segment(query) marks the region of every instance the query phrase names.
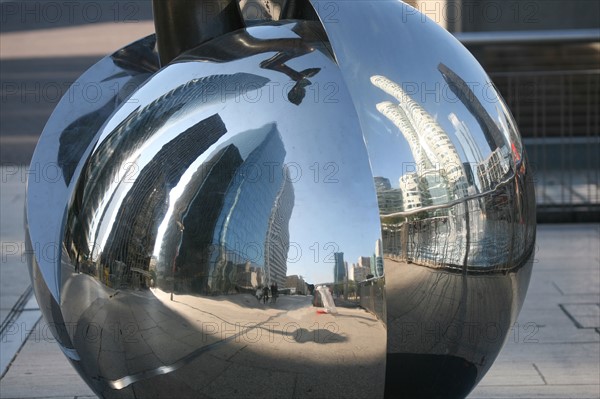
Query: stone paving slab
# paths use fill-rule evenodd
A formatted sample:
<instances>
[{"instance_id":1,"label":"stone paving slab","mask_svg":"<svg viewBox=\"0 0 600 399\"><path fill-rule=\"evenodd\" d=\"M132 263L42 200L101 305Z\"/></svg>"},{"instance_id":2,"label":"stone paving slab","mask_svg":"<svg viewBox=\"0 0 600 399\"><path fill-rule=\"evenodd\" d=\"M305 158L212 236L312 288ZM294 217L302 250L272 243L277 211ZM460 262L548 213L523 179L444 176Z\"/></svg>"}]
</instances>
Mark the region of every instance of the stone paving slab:
<instances>
[{"instance_id":1,"label":"stone paving slab","mask_svg":"<svg viewBox=\"0 0 600 399\"><path fill-rule=\"evenodd\" d=\"M83 381L60 350L57 344L40 329L34 329L34 333L30 336L25 345L5 375L0 382L0 396L4 399L13 398L76 397L86 396L96 397L90 389Z\"/></svg>"},{"instance_id":2,"label":"stone paving slab","mask_svg":"<svg viewBox=\"0 0 600 399\"><path fill-rule=\"evenodd\" d=\"M600 302L600 226L595 224L585 225L542 225L538 227L538 249L529 291L522 311L509 339L492 368L469 397L478 399L515 398L600 398L600 336L598 329L600 321L595 308ZM565 309L572 313L570 318Z\"/></svg>"},{"instance_id":3,"label":"stone paving slab","mask_svg":"<svg viewBox=\"0 0 600 399\"><path fill-rule=\"evenodd\" d=\"M569 384L567 385L539 385L517 386L508 386L504 385L491 387L480 387L469 397L472 399L542 399L597 399L599 397L598 385L576 385Z\"/></svg>"},{"instance_id":4,"label":"stone paving slab","mask_svg":"<svg viewBox=\"0 0 600 399\"><path fill-rule=\"evenodd\" d=\"M23 294L30 284L26 260L23 254L24 250L24 237L25 233L23 220L25 195L25 180L26 176L22 176L15 168L11 167L0 167L0 287L0 325L4 321L15 304Z\"/></svg>"}]
</instances>

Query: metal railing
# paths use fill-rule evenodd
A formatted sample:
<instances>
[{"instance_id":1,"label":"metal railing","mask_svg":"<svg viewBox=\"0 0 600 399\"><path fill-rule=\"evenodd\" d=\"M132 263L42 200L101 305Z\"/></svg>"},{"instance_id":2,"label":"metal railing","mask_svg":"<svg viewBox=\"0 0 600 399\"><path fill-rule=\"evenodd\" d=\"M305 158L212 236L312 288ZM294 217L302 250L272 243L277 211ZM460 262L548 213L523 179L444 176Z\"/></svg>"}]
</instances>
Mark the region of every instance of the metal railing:
<instances>
[{"instance_id":1,"label":"metal railing","mask_svg":"<svg viewBox=\"0 0 600 399\"><path fill-rule=\"evenodd\" d=\"M534 175L539 221L557 222L600 221L600 88L600 31L596 30L580 31L553 31L534 34L521 32L503 33L467 34L457 35L482 64L508 104L518 124Z\"/></svg>"},{"instance_id":2,"label":"metal railing","mask_svg":"<svg viewBox=\"0 0 600 399\"><path fill-rule=\"evenodd\" d=\"M385 295L384 291L385 281L385 277L375 277L362 281L357 284L357 296L361 307L369 311L375 315L381 320L385 322L387 318L385 303Z\"/></svg>"}]
</instances>

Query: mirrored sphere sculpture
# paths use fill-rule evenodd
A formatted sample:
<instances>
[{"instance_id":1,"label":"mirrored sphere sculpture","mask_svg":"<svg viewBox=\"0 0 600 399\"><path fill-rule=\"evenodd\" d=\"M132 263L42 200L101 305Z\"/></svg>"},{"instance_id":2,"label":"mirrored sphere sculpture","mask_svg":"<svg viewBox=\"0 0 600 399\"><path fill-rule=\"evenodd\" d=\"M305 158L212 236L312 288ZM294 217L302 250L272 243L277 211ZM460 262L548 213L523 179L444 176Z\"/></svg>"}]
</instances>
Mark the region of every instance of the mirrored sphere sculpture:
<instances>
[{"instance_id":1,"label":"mirrored sphere sculpture","mask_svg":"<svg viewBox=\"0 0 600 399\"><path fill-rule=\"evenodd\" d=\"M107 56L83 74L57 106L41 137L32 163L58 166L61 175L53 181L29 181L26 209L30 270L37 299L59 346L91 388L101 397L317 397L465 397L489 369L514 323L525 296L532 265L535 236L535 200L526 157L515 123L496 89L476 61L450 34L406 4L395 1L283 1L279 21L249 20L235 0L169 0L154 2L156 33Z\"/></svg>"}]
</instances>

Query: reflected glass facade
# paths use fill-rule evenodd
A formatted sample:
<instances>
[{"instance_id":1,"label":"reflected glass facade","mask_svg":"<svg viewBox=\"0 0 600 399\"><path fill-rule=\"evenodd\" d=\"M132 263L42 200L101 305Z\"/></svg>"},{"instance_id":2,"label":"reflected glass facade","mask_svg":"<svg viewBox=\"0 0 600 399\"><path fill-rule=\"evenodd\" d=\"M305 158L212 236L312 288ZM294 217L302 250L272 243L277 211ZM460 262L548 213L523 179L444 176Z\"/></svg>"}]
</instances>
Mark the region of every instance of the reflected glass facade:
<instances>
[{"instance_id":1,"label":"reflected glass facade","mask_svg":"<svg viewBox=\"0 0 600 399\"><path fill-rule=\"evenodd\" d=\"M293 188L285 169L284 162L286 152L280 135L275 126L269 126L266 136L261 131L253 133L254 137L244 137L253 142L260 135L264 137L250 153L238 169L234 178L230 183L225 194L223 207L217 221L213 237L213 252L211 256L211 274L210 289L214 291L227 291L232 288L227 285L236 279L235 275L238 265L263 268L264 279L257 281L258 285L269 285L276 282L281 286L285 286L285 277L287 273L287 253L289 246L289 237L288 226L294 200Z\"/></svg>"}]
</instances>

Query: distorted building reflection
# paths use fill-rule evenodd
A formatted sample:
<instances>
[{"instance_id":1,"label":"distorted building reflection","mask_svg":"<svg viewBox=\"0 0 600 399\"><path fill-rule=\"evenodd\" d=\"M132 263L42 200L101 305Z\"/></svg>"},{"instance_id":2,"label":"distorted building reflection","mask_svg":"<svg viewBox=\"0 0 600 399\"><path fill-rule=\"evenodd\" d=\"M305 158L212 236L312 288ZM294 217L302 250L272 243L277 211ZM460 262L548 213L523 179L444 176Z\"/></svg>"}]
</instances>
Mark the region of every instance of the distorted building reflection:
<instances>
[{"instance_id":1,"label":"distorted building reflection","mask_svg":"<svg viewBox=\"0 0 600 399\"><path fill-rule=\"evenodd\" d=\"M487 270L506 266L513 239L511 231L505 224L511 222L510 185L499 190L514 175L520 143L512 144L518 137L506 118L500 117L495 123L470 87L448 67L440 63L438 68L453 92L474 116L490 148L485 158L467 123L460 120L456 112L450 112L446 117L454 128L456 145L441 125L399 85L384 76L372 76L371 83L393 98L398 102L384 101L376 105L377 110L396 126L408 145L414 162L412 170L403 166L405 173L398 178L397 188L393 188L388 177L375 177L382 223L383 245L387 256L433 267L456 269L471 267Z\"/></svg>"},{"instance_id":2,"label":"distorted building reflection","mask_svg":"<svg viewBox=\"0 0 600 399\"><path fill-rule=\"evenodd\" d=\"M117 288L122 284L126 286L146 286L145 272L149 271L150 260L157 236L156 220L161 220L167 210L169 192L179 181L182 175L198 156L227 131L219 115L214 115L190 128L170 142L164 145L161 149L143 169L125 196L100 257L100 262L104 267L104 281L110 286ZM108 275L112 275L112 281L108 280Z\"/></svg>"},{"instance_id":3,"label":"distorted building reflection","mask_svg":"<svg viewBox=\"0 0 600 399\"><path fill-rule=\"evenodd\" d=\"M126 100L133 91L159 69L157 54L155 50L156 40L155 36L149 36L134 44L121 49L109 57L111 63L116 67L109 77L97 83L100 94L111 94L97 101L93 101L89 105L94 110L81 116L65 127L59 139L60 143L56 160L61 169L65 183L69 185L79 162L85 151L106 120L114 110ZM112 90L104 89L102 84L112 80ZM69 100L74 103L74 97Z\"/></svg>"},{"instance_id":4,"label":"distorted building reflection","mask_svg":"<svg viewBox=\"0 0 600 399\"><path fill-rule=\"evenodd\" d=\"M503 181L510 168L509 162L512 155L509 150L508 141L513 142L518 141L517 133L507 125L502 131L492 119L481 102L467 83L461 78L450 68L441 62L438 69L447 83L450 89L471 113L477 122L484 136L492 153L485 159L480 159L481 153L477 154L476 174L480 185L480 191L484 192L494 189L496 185ZM461 133L459 137L469 136L466 129L458 129L457 131Z\"/></svg>"},{"instance_id":5,"label":"distorted building reflection","mask_svg":"<svg viewBox=\"0 0 600 399\"><path fill-rule=\"evenodd\" d=\"M451 199L461 198L467 195L467 180L460 157L454 145L444 130L436 121L419 103L415 101L397 84L383 76L374 76L370 79L374 85L393 97L398 101L397 105L388 101L377 104L378 111L395 124L407 141L415 161L416 175L410 175L405 184L409 191L414 191L417 187L422 199L411 198L412 208L429 205L435 205L447 203ZM426 188L419 187L425 184Z\"/></svg>"},{"instance_id":6,"label":"distorted building reflection","mask_svg":"<svg viewBox=\"0 0 600 399\"><path fill-rule=\"evenodd\" d=\"M117 210L129 191L133 187L132 183L146 166L145 158L141 156L142 151L152 142L158 147L166 145L160 133L167 121L173 122L182 118L186 111L196 106L220 100L220 95L210 92L209 82L231 89L252 83L258 86L268 84L268 79L250 74L239 73L231 75L222 75L208 78L194 79L170 91L157 100L143 107L138 107L104 137L88 161L91 166L81 178L75 190L73 207L68 216L66 230L66 245L71 255L76 261L97 262L117 220ZM163 188L159 189L164 196L178 182L182 174L193 161L227 131L223 125L211 129L210 124L218 122L210 120L207 133L197 136L203 125L202 121L187 131L190 148L184 154L180 164L173 166L174 170L166 173ZM176 151L164 156L162 160L180 157ZM158 166L151 166L143 175L159 173L150 171ZM175 139L174 143L185 143L187 139Z\"/></svg>"},{"instance_id":7,"label":"distorted building reflection","mask_svg":"<svg viewBox=\"0 0 600 399\"><path fill-rule=\"evenodd\" d=\"M281 137L274 124L258 130L239 135L235 143L229 143L214 156L195 176L197 188L190 188L188 196L180 198L170 219L158 257L158 280L160 287L167 291L213 295L255 291L257 287L275 284L285 288L287 269L287 258L289 247L289 222L294 204L294 191L288 171L284 166L285 151Z\"/></svg>"},{"instance_id":8,"label":"distorted building reflection","mask_svg":"<svg viewBox=\"0 0 600 399\"><path fill-rule=\"evenodd\" d=\"M469 86L469 84L445 64L440 63L437 68L448 85L449 89L455 94L460 101L470 112L477 122L489 147L492 151L498 148L506 147L507 138L493 120L478 97ZM492 98L490 101L497 100Z\"/></svg>"},{"instance_id":9,"label":"distorted building reflection","mask_svg":"<svg viewBox=\"0 0 600 399\"><path fill-rule=\"evenodd\" d=\"M138 168L139 163L134 163L129 160L148 135L153 133L152 129L139 129L128 135L121 136L123 126L115 130L105 141L94 156L99 159L112 158L112 162L106 162L104 168L96 168L88 178L92 183L77 190L75 200L79 204L69 216L66 234L66 242L77 267L91 274L112 286L115 278L121 282L131 278L130 269L123 269L121 265L148 270L149 262L156 236L156 223L166 211L166 207L157 205L166 203L170 189L176 185L183 173L199 155L226 133L226 129L217 114L191 127L181 136L168 143L160 150L156 159L149 162L139 173L139 177L132 185L124 174L130 173L128 167ZM123 203L129 206L120 207L118 214L113 214L116 207L110 204L112 199L118 200L120 193ZM112 249L110 258L100 258L106 244ZM199 140L198 131L206 130ZM98 209L93 213L85 212L90 209ZM117 146L124 151L114 151ZM150 215L148 211L160 213Z\"/></svg>"},{"instance_id":10,"label":"distorted building reflection","mask_svg":"<svg viewBox=\"0 0 600 399\"><path fill-rule=\"evenodd\" d=\"M285 287L289 241L289 222L294 204L294 191L288 171L284 166L285 150L282 139L274 124L238 136L235 143L230 142L220 146L206 161L197 166L197 160L228 131L218 114L198 122L170 141L155 143L155 155L146 162L139 154L141 147L148 144L158 132L157 128L200 99L210 102L210 95L200 92L205 89L197 79L170 92L165 101L182 101L180 105L171 108L157 101L133 112L128 118L109 133L92 156L91 162L102 162L102 167L92 168L76 191L74 207L67 220L66 245L76 270L92 275L110 287L117 289L121 287L144 288L156 286L166 291L213 295L255 290L258 286L275 284ZM226 85L240 86L250 75L216 76ZM263 85L267 80L259 77L258 82ZM191 179L183 179L184 174L191 174ZM150 123L155 117L160 123Z\"/></svg>"},{"instance_id":11,"label":"distorted building reflection","mask_svg":"<svg viewBox=\"0 0 600 399\"><path fill-rule=\"evenodd\" d=\"M334 255L334 294L339 295L344 293L344 284L347 280L347 271L344 260L344 252L336 252L332 255Z\"/></svg>"}]
</instances>

